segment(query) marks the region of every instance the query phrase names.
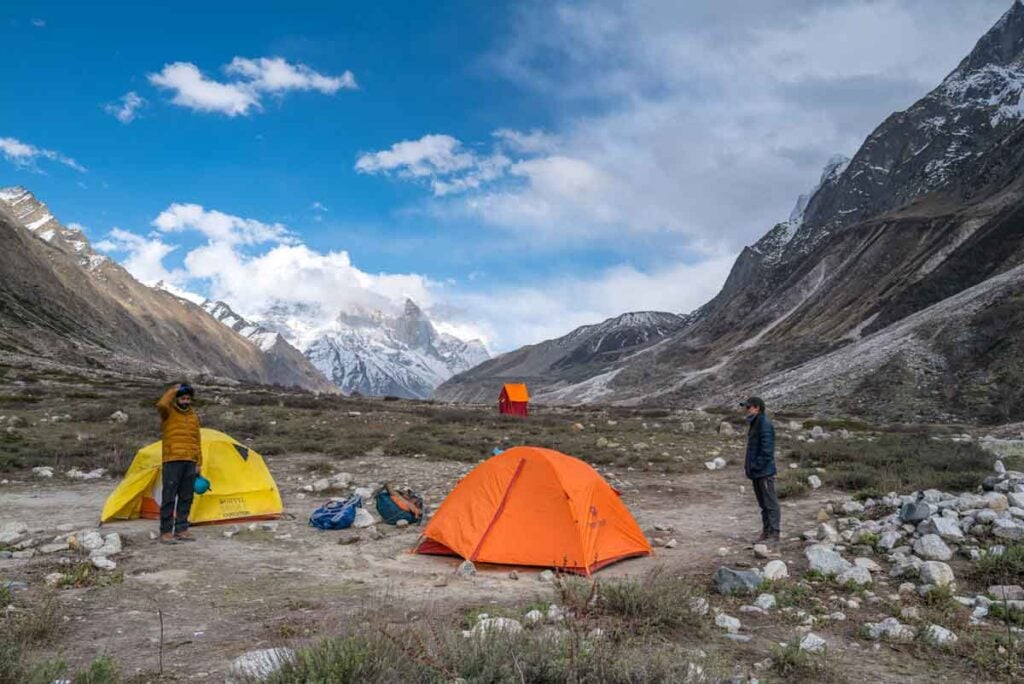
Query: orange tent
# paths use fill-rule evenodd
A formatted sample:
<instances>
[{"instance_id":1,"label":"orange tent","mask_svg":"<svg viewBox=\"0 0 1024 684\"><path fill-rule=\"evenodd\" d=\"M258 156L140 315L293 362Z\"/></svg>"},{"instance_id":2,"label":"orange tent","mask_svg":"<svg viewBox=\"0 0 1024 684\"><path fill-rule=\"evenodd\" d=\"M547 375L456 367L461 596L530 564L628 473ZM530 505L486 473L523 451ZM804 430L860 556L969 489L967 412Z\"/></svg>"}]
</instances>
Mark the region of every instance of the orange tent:
<instances>
[{"instance_id":1,"label":"orange tent","mask_svg":"<svg viewBox=\"0 0 1024 684\"><path fill-rule=\"evenodd\" d=\"M504 384L499 397L499 412L503 414L517 415L525 417L528 415L528 403L530 399L526 385L522 383L510 383Z\"/></svg>"},{"instance_id":2,"label":"orange tent","mask_svg":"<svg viewBox=\"0 0 1024 684\"><path fill-rule=\"evenodd\" d=\"M416 553L455 555L477 562L550 567L587 575L618 560L652 553L651 546L615 490L589 465L580 460L549 449L523 446L510 449L489 459L472 470L446 498L426 528Z\"/></svg>"}]
</instances>

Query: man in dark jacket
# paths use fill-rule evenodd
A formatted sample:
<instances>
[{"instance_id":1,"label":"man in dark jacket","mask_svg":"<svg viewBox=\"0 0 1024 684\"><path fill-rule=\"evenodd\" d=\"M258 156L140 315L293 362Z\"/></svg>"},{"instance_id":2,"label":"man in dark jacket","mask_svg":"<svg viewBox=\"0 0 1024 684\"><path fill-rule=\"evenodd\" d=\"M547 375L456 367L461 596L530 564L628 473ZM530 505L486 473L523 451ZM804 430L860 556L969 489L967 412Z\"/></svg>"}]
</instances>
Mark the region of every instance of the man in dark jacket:
<instances>
[{"instance_id":1,"label":"man in dark jacket","mask_svg":"<svg viewBox=\"0 0 1024 684\"><path fill-rule=\"evenodd\" d=\"M777 472L774 455L775 432L774 427L766 414L764 401L757 397L751 397L740 405L746 410L748 426L745 471L747 477L752 480L753 488L761 511L762 525L762 532L756 542L777 542L780 537L780 508L775 489L775 476Z\"/></svg>"}]
</instances>

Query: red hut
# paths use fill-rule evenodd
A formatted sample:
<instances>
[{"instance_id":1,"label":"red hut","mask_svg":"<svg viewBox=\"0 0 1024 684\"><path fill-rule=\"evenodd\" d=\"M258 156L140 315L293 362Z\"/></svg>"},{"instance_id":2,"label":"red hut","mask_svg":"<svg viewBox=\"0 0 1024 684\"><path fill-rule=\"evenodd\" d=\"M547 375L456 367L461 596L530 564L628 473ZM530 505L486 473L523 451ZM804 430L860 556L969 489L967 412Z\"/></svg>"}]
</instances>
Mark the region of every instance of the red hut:
<instances>
[{"instance_id":1,"label":"red hut","mask_svg":"<svg viewBox=\"0 0 1024 684\"><path fill-rule=\"evenodd\" d=\"M525 418L528 414L528 407L529 397L527 388L525 384L520 383L518 384L504 384L499 399L499 412L503 414L517 415Z\"/></svg>"}]
</instances>

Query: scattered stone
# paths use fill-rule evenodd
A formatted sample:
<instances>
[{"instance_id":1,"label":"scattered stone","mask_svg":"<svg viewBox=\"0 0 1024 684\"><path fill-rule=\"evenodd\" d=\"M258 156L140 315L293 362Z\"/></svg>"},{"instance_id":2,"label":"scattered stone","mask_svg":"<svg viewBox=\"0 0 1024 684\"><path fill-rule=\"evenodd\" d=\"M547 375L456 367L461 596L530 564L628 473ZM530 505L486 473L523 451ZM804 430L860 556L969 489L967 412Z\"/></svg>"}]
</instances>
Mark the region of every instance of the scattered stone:
<instances>
[{"instance_id":1,"label":"scattered stone","mask_svg":"<svg viewBox=\"0 0 1024 684\"><path fill-rule=\"evenodd\" d=\"M28 528L24 523L18 522L10 522L3 525L0 529L0 545L9 546L14 544L24 539L28 532Z\"/></svg>"},{"instance_id":2,"label":"scattered stone","mask_svg":"<svg viewBox=\"0 0 1024 684\"><path fill-rule=\"evenodd\" d=\"M955 576L950 566L943 562L937 561L927 561L922 564L920 571L921 581L925 583L941 587L952 586L955 582Z\"/></svg>"},{"instance_id":3,"label":"scattered stone","mask_svg":"<svg viewBox=\"0 0 1024 684\"><path fill-rule=\"evenodd\" d=\"M42 554L52 554L71 549L70 546L66 541L57 543L45 544L39 547L38 551Z\"/></svg>"},{"instance_id":4,"label":"scattered stone","mask_svg":"<svg viewBox=\"0 0 1024 684\"><path fill-rule=\"evenodd\" d=\"M954 541L959 541L964 539L964 534L956 520L950 517L942 516L933 516L926 521L922 525L924 532L930 534L936 534L945 540Z\"/></svg>"},{"instance_id":5,"label":"scattered stone","mask_svg":"<svg viewBox=\"0 0 1024 684\"><path fill-rule=\"evenodd\" d=\"M119 423L125 423L128 421L129 417L127 413L121 410L117 410L111 414L108 419L112 422Z\"/></svg>"},{"instance_id":6,"label":"scattered stone","mask_svg":"<svg viewBox=\"0 0 1024 684\"><path fill-rule=\"evenodd\" d=\"M321 478L313 482L310 486L312 492L319 493L325 491L331 487L331 483L329 479L325 478Z\"/></svg>"},{"instance_id":7,"label":"scattered stone","mask_svg":"<svg viewBox=\"0 0 1024 684\"><path fill-rule=\"evenodd\" d=\"M946 561L952 557L952 552L939 536L934 534L928 534L923 536L915 542L913 547L914 553L924 559Z\"/></svg>"},{"instance_id":8,"label":"scattered stone","mask_svg":"<svg viewBox=\"0 0 1024 684\"><path fill-rule=\"evenodd\" d=\"M997 537L1004 539L1015 540L1013 541L1024 539L1024 524L1016 520L1010 519L998 518L992 522L992 534Z\"/></svg>"},{"instance_id":9,"label":"scattered stone","mask_svg":"<svg viewBox=\"0 0 1024 684\"><path fill-rule=\"evenodd\" d=\"M991 595L998 600L1024 600L1024 589L1019 585L995 585L988 587L987 593Z\"/></svg>"},{"instance_id":10,"label":"scattered stone","mask_svg":"<svg viewBox=\"0 0 1024 684\"><path fill-rule=\"evenodd\" d=\"M541 611L537 609L533 609L526 613L524 620L529 624L537 624L543 621L544 615Z\"/></svg>"},{"instance_id":11,"label":"scattered stone","mask_svg":"<svg viewBox=\"0 0 1024 684\"><path fill-rule=\"evenodd\" d=\"M735 430L731 424L726 421L722 421L718 427L718 433L723 436L731 436L735 435Z\"/></svg>"},{"instance_id":12,"label":"scattered stone","mask_svg":"<svg viewBox=\"0 0 1024 684\"><path fill-rule=\"evenodd\" d=\"M898 588L898 594L903 595L913 594L916 589L915 583L905 582L900 584Z\"/></svg>"},{"instance_id":13,"label":"scattered stone","mask_svg":"<svg viewBox=\"0 0 1024 684\"><path fill-rule=\"evenodd\" d=\"M340 545L352 545L358 543L361 539L360 535L347 535L339 538L337 543Z\"/></svg>"},{"instance_id":14,"label":"scattered stone","mask_svg":"<svg viewBox=\"0 0 1024 684\"><path fill-rule=\"evenodd\" d=\"M825 438L826 433L823 427L819 425L815 425L811 430L810 435L814 440Z\"/></svg>"},{"instance_id":15,"label":"scattered stone","mask_svg":"<svg viewBox=\"0 0 1024 684\"><path fill-rule=\"evenodd\" d=\"M809 631L801 640L799 644L799 650L815 653L823 651L827 646L827 642L821 637Z\"/></svg>"},{"instance_id":16,"label":"scattered stone","mask_svg":"<svg viewBox=\"0 0 1024 684\"><path fill-rule=\"evenodd\" d=\"M905 641L913 639L915 634L913 629L903 624L897 619L892 616L878 623L866 623L865 627L868 635L871 639L876 640L886 638L897 641Z\"/></svg>"},{"instance_id":17,"label":"scattered stone","mask_svg":"<svg viewBox=\"0 0 1024 684\"><path fill-rule=\"evenodd\" d=\"M687 421L680 424L680 430L684 432L695 432L695 423Z\"/></svg>"},{"instance_id":18,"label":"scattered stone","mask_svg":"<svg viewBox=\"0 0 1024 684\"><path fill-rule=\"evenodd\" d=\"M405 528L409 527L410 524L408 520L404 519L400 519L394 524L398 528Z\"/></svg>"},{"instance_id":19,"label":"scattered stone","mask_svg":"<svg viewBox=\"0 0 1024 684\"><path fill-rule=\"evenodd\" d=\"M76 468L72 468L65 473L68 478L80 480L93 480L102 478L106 471L104 468L98 468L91 471L85 472Z\"/></svg>"},{"instance_id":20,"label":"scattered stone","mask_svg":"<svg viewBox=\"0 0 1024 684\"><path fill-rule=\"evenodd\" d=\"M18 560L24 560L33 558L37 551L33 548L28 548L20 551L15 551L11 554L11 558Z\"/></svg>"},{"instance_id":21,"label":"scattered stone","mask_svg":"<svg viewBox=\"0 0 1024 684\"><path fill-rule=\"evenodd\" d=\"M854 559L854 565L865 569L871 572L880 572L882 569L878 563L872 559L864 557L859 557Z\"/></svg>"},{"instance_id":22,"label":"scattered stone","mask_svg":"<svg viewBox=\"0 0 1024 684\"><path fill-rule=\"evenodd\" d=\"M837 576L836 581L841 584L846 584L851 583L859 587L872 584L872 578L870 572L865 568L858 566L853 566Z\"/></svg>"},{"instance_id":23,"label":"scattered stone","mask_svg":"<svg viewBox=\"0 0 1024 684\"><path fill-rule=\"evenodd\" d=\"M720 612L715 618L715 622L716 626L721 627L731 634L737 633L741 627L740 621L736 618Z\"/></svg>"},{"instance_id":24,"label":"scattered stone","mask_svg":"<svg viewBox=\"0 0 1024 684\"><path fill-rule=\"evenodd\" d=\"M985 506L998 512L1006 510L1009 505L1007 496L1001 493L995 492L987 492L982 498Z\"/></svg>"},{"instance_id":25,"label":"scattered stone","mask_svg":"<svg viewBox=\"0 0 1024 684\"><path fill-rule=\"evenodd\" d=\"M32 473L37 477L44 478L52 478L54 473L53 472L53 468L49 466L39 466L32 468Z\"/></svg>"},{"instance_id":26,"label":"scattered stone","mask_svg":"<svg viewBox=\"0 0 1024 684\"><path fill-rule=\"evenodd\" d=\"M822 485L820 478L816 475L810 475L807 479L807 481L812 490L818 490Z\"/></svg>"},{"instance_id":27,"label":"scattered stone","mask_svg":"<svg viewBox=\"0 0 1024 684\"><path fill-rule=\"evenodd\" d=\"M689 608L692 613L699 616L707 615L710 610L710 605L707 599L700 597L695 597L690 599L689 604Z\"/></svg>"},{"instance_id":28,"label":"scattered stone","mask_svg":"<svg viewBox=\"0 0 1024 684\"><path fill-rule=\"evenodd\" d=\"M777 603L776 597L772 594L764 593L758 596L753 605L765 611L771 610L776 607Z\"/></svg>"},{"instance_id":29,"label":"scattered stone","mask_svg":"<svg viewBox=\"0 0 1024 684\"><path fill-rule=\"evenodd\" d=\"M764 578L759 570L738 570L726 567L721 567L715 572L713 580L716 591L723 594L754 594L763 583Z\"/></svg>"},{"instance_id":30,"label":"scattered stone","mask_svg":"<svg viewBox=\"0 0 1024 684\"><path fill-rule=\"evenodd\" d=\"M574 423L571 427L572 431L576 432L580 432L584 431L585 428L583 424L576 422L578 423Z\"/></svg>"},{"instance_id":31,"label":"scattered stone","mask_svg":"<svg viewBox=\"0 0 1024 684\"><path fill-rule=\"evenodd\" d=\"M45 585L53 587L59 585L62 581L64 577L63 573L55 572L53 573L48 573L44 578Z\"/></svg>"},{"instance_id":32,"label":"scattered stone","mask_svg":"<svg viewBox=\"0 0 1024 684\"><path fill-rule=\"evenodd\" d=\"M788 569L784 561L780 560L771 560L765 567L763 573L764 578L768 580L776 580L788 577Z\"/></svg>"},{"instance_id":33,"label":"scattered stone","mask_svg":"<svg viewBox=\"0 0 1024 684\"><path fill-rule=\"evenodd\" d=\"M476 570L475 566L471 561L467 559L460 564L456 570L455 574L461 577L470 577L476 574Z\"/></svg>"},{"instance_id":34,"label":"scattered stone","mask_svg":"<svg viewBox=\"0 0 1024 684\"><path fill-rule=\"evenodd\" d=\"M553 604L548 607L546 616L548 621L553 622L559 622L565 620L565 614L559 606Z\"/></svg>"},{"instance_id":35,"label":"scattered stone","mask_svg":"<svg viewBox=\"0 0 1024 684\"><path fill-rule=\"evenodd\" d=\"M678 544L677 540L673 538L664 544L665 549L666 548L672 549L677 548Z\"/></svg>"},{"instance_id":36,"label":"scattered stone","mask_svg":"<svg viewBox=\"0 0 1024 684\"><path fill-rule=\"evenodd\" d=\"M509 572L508 578L511 580L517 580L519 579L519 575L517 571L513 570Z\"/></svg>"},{"instance_id":37,"label":"scattered stone","mask_svg":"<svg viewBox=\"0 0 1024 684\"><path fill-rule=\"evenodd\" d=\"M924 631L924 637L927 642L935 646L942 647L950 646L954 644L958 641L958 637L951 631L945 628L935 624L930 624Z\"/></svg>"},{"instance_id":38,"label":"scattered stone","mask_svg":"<svg viewBox=\"0 0 1024 684\"><path fill-rule=\"evenodd\" d=\"M816 532L816 538L819 540L832 543L836 543L841 539L836 529L826 522L823 522L818 525Z\"/></svg>"},{"instance_id":39,"label":"scattered stone","mask_svg":"<svg viewBox=\"0 0 1024 684\"><path fill-rule=\"evenodd\" d=\"M900 510L899 518L903 523L916 524L928 519L931 511L927 503L923 501L904 503Z\"/></svg>"},{"instance_id":40,"label":"scattered stone","mask_svg":"<svg viewBox=\"0 0 1024 684\"><path fill-rule=\"evenodd\" d=\"M729 555L729 549L726 547L719 547L716 551L717 555L721 557L723 557Z\"/></svg>"},{"instance_id":41,"label":"scattered stone","mask_svg":"<svg viewBox=\"0 0 1024 684\"><path fill-rule=\"evenodd\" d=\"M435 576L432 586L438 588L442 588L448 586L448 577L443 574Z\"/></svg>"},{"instance_id":42,"label":"scattered stone","mask_svg":"<svg viewBox=\"0 0 1024 684\"><path fill-rule=\"evenodd\" d=\"M1024 493L1018 492L1009 492L1007 494L1008 504L1013 507L1020 508L1024 508Z\"/></svg>"},{"instance_id":43,"label":"scattered stone","mask_svg":"<svg viewBox=\"0 0 1024 684\"><path fill-rule=\"evenodd\" d=\"M269 678L287 664L294 662L296 653L290 648L270 648L250 651L232 661L227 678L228 684L239 684L243 682L262 681Z\"/></svg>"},{"instance_id":44,"label":"scattered stone","mask_svg":"<svg viewBox=\"0 0 1024 684\"><path fill-rule=\"evenodd\" d=\"M377 521L369 511L365 508L360 506L356 508L356 513L353 521L352 526L358 528L365 528L375 525Z\"/></svg>"},{"instance_id":45,"label":"scattered stone","mask_svg":"<svg viewBox=\"0 0 1024 684\"><path fill-rule=\"evenodd\" d=\"M548 583L553 582L555 577L554 572L549 569L545 570L538 574L537 579L541 582Z\"/></svg>"},{"instance_id":46,"label":"scattered stone","mask_svg":"<svg viewBox=\"0 0 1024 684\"><path fill-rule=\"evenodd\" d=\"M842 512L848 515L856 515L864 512L865 508L863 504L855 501L847 501L842 504L841 508Z\"/></svg>"},{"instance_id":47,"label":"scattered stone","mask_svg":"<svg viewBox=\"0 0 1024 684\"><path fill-rule=\"evenodd\" d=\"M222 533L223 537L229 539L241 532L241 528L237 525L232 525Z\"/></svg>"},{"instance_id":48,"label":"scattered stone","mask_svg":"<svg viewBox=\"0 0 1024 684\"><path fill-rule=\"evenodd\" d=\"M838 575L850 569L852 565L836 552L820 544L816 544L805 549L805 555L809 563L811 570L819 572L826 577Z\"/></svg>"},{"instance_id":49,"label":"scattered stone","mask_svg":"<svg viewBox=\"0 0 1024 684\"><path fill-rule=\"evenodd\" d=\"M467 638L483 638L497 634L503 633L514 634L522 631L523 628L520 622L512 618L496 617L482 617L472 630L463 631L463 636Z\"/></svg>"},{"instance_id":50,"label":"scattered stone","mask_svg":"<svg viewBox=\"0 0 1024 684\"><path fill-rule=\"evenodd\" d=\"M1002 475L1006 475L1006 470L1005 466L1001 460L996 460L994 464L994 470L997 474Z\"/></svg>"},{"instance_id":51,"label":"scattered stone","mask_svg":"<svg viewBox=\"0 0 1024 684\"><path fill-rule=\"evenodd\" d=\"M103 570L113 570L117 567L114 561L102 556L90 557L90 560L94 567Z\"/></svg>"}]
</instances>

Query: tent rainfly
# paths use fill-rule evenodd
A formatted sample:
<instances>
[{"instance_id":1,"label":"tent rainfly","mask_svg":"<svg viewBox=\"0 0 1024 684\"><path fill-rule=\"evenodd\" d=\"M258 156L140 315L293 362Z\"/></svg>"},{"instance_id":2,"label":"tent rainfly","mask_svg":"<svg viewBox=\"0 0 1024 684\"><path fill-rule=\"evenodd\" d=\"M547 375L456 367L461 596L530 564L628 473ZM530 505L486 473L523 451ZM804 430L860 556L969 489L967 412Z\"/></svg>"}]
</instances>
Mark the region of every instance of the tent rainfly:
<instances>
[{"instance_id":1,"label":"tent rainfly","mask_svg":"<svg viewBox=\"0 0 1024 684\"><path fill-rule=\"evenodd\" d=\"M422 554L455 555L475 562L559 568L564 571L587 575L611 563L631 557L651 555L651 545L616 491L587 463L562 453L544 448L521 446L504 451L479 465L464 477L443 502L427 526L415 551Z\"/></svg>"},{"instance_id":2,"label":"tent rainfly","mask_svg":"<svg viewBox=\"0 0 1024 684\"><path fill-rule=\"evenodd\" d=\"M528 415L528 403L530 399L526 385L522 383L510 384L504 384L501 392L499 396L499 413L504 414L515 415L525 417Z\"/></svg>"}]
</instances>

